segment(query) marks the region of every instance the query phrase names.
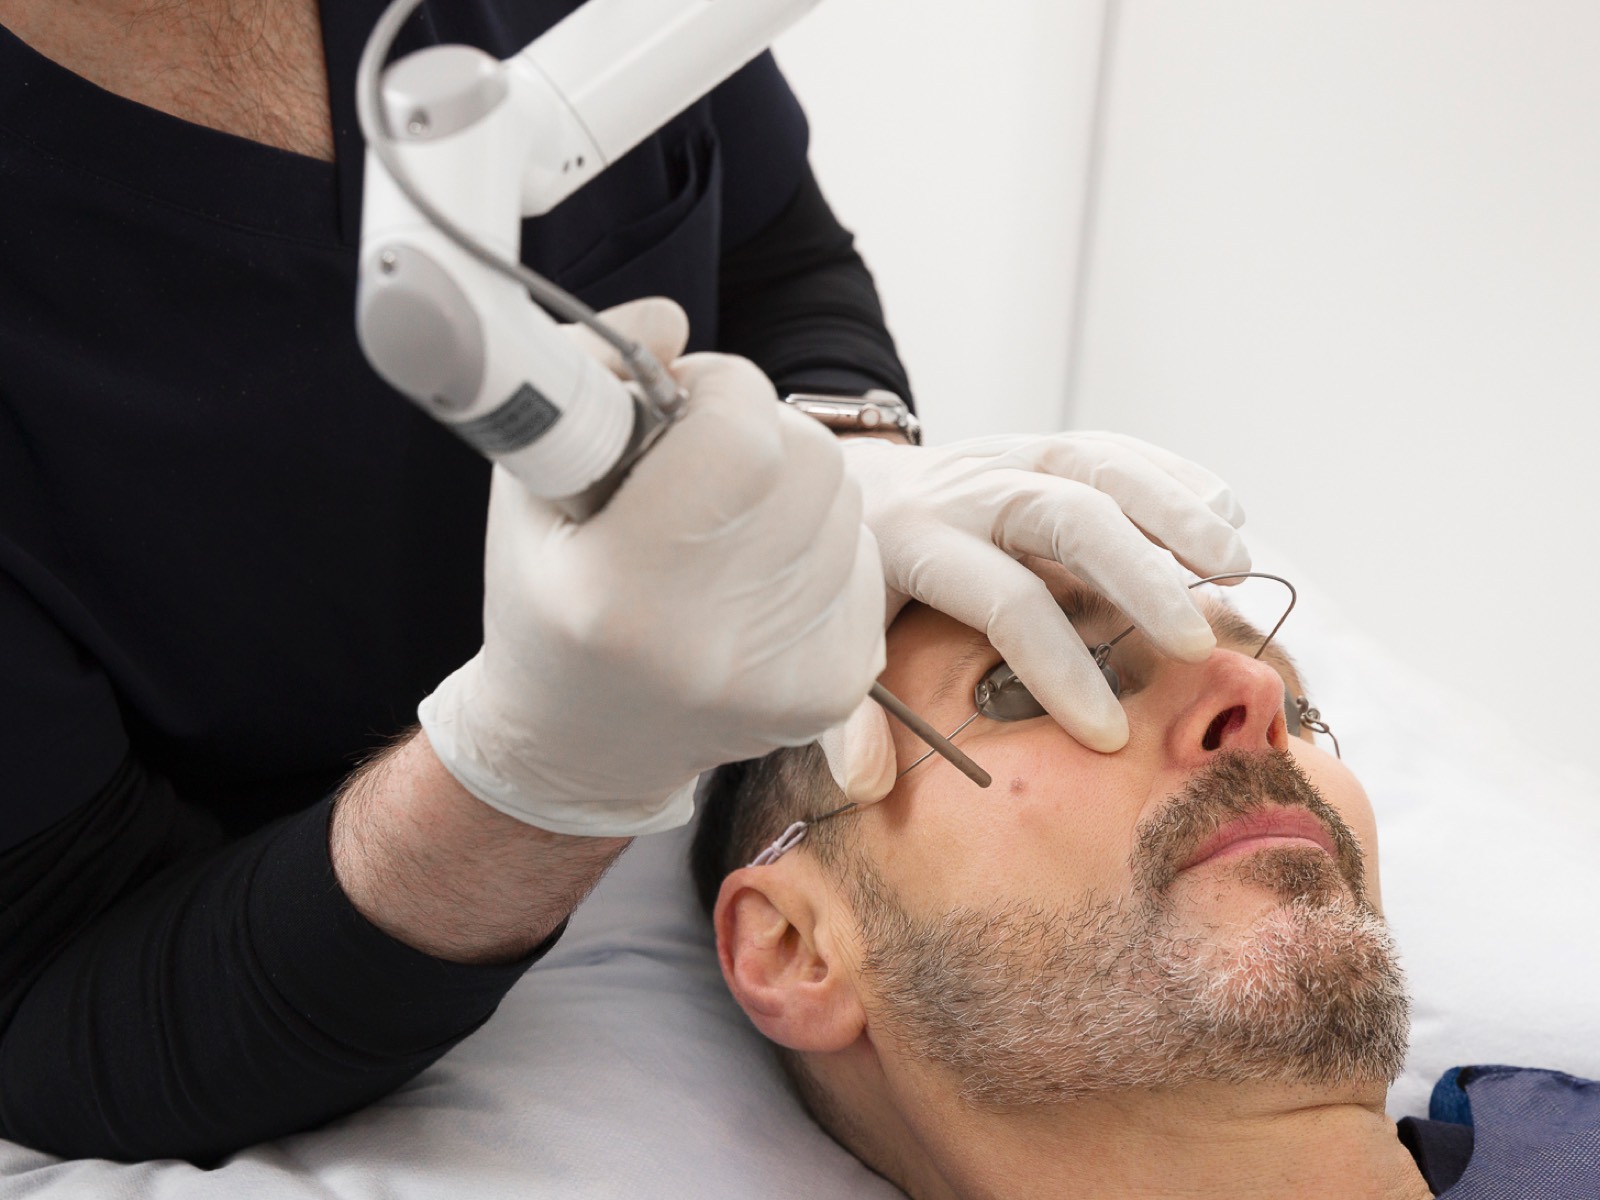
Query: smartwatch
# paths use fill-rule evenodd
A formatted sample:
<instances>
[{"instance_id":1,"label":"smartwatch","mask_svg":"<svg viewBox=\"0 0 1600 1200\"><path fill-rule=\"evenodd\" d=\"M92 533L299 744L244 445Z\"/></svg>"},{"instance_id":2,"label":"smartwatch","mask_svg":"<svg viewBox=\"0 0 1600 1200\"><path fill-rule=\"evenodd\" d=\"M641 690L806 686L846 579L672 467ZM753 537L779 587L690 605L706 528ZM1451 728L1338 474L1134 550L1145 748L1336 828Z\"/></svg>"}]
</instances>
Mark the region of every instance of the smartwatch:
<instances>
[{"instance_id":1,"label":"smartwatch","mask_svg":"<svg viewBox=\"0 0 1600 1200\"><path fill-rule=\"evenodd\" d=\"M781 398L783 402L809 415L837 433L868 433L899 432L913 445L921 445L921 423L903 399L888 390L874 389L858 395L834 395L810 393L792 393Z\"/></svg>"}]
</instances>

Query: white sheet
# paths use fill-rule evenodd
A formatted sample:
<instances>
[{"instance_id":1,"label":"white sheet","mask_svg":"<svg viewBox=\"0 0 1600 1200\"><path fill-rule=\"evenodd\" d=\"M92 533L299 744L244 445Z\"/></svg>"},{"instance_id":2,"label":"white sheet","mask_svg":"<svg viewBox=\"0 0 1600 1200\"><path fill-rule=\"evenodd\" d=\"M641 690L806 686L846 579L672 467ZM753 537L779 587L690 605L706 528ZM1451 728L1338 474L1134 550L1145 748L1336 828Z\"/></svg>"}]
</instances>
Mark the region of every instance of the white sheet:
<instances>
[{"instance_id":1,"label":"white sheet","mask_svg":"<svg viewBox=\"0 0 1600 1200\"><path fill-rule=\"evenodd\" d=\"M438 1200L550 1197L774 1198L848 1195L869 1200L899 1196L821 1134L791 1101L763 1044L726 996L682 864L688 834L681 832L637 844L578 915L558 949L515 989L485 1028L388 1101L322 1130L244 1152L210 1173L181 1164L58 1163L0 1141L0 1197L220 1198ZM1281 636L1305 669L1315 701L1341 738L1347 759L1366 783L1379 815L1385 900L1416 996L1413 1046L1406 1074L1390 1096L1393 1114L1422 1113L1437 1074L1459 1063L1499 1061L1600 1076L1600 958L1594 951L1600 918L1595 866L1600 845L1600 790L1595 781L1551 769L1536 746L1515 744L1495 721L1398 666L1302 588L1302 603ZM1587 738L1586 714L1552 713L1551 737ZM1479 652L1520 653L1510 641Z\"/></svg>"}]
</instances>

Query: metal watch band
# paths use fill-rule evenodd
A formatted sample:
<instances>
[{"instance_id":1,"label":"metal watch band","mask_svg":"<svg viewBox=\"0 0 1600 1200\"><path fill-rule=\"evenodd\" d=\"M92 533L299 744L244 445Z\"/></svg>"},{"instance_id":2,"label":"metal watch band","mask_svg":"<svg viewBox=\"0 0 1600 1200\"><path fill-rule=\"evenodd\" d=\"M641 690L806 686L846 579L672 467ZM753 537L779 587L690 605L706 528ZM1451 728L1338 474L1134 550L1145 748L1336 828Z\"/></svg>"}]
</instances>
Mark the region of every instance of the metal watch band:
<instances>
[{"instance_id":1,"label":"metal watch band","mask_svg":"<svg viewBox=\"0 0 1600 1200\"><path fill-rule=\"evenodd\" d=\"M807 414L836 432L855 432L866 433L898 431L913 445L921 445L921 423L900 397L886 390L874 389L856 396L807 393L793 393L782 397L783 402Z\"/></svg>"}]
</instances>

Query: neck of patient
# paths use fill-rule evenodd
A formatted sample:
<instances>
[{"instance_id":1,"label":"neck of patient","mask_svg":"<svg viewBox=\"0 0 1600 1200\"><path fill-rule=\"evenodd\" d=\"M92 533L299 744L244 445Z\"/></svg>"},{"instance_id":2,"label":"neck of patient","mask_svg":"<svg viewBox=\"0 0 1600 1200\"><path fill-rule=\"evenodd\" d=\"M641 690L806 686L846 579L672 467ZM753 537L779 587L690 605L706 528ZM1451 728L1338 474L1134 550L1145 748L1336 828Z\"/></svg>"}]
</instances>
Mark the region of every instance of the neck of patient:
<instances>
[{"instance_id":1,"label":"neck of patient","mask_svg":"<svg viewBox=\"0 0 1600 1200\"><path fill-rule=\"evenodd\" d=\"M942 1088L935 1099L924 1079L900 1097L896 1112L911 1119L892 1130L884 1161L904 1167L890 1172L914 1200L1029 1200L1034 1197L1115 1200L1152 1196L1223 1200L1425 1200L1433 1195L1384 1112L1384 1085L1365 1084L1315 1088L1272 1083L1188 1085L1158 1092L1132 1090L1021 1110L978 1112Z\"/></svg>"}]
</instances>

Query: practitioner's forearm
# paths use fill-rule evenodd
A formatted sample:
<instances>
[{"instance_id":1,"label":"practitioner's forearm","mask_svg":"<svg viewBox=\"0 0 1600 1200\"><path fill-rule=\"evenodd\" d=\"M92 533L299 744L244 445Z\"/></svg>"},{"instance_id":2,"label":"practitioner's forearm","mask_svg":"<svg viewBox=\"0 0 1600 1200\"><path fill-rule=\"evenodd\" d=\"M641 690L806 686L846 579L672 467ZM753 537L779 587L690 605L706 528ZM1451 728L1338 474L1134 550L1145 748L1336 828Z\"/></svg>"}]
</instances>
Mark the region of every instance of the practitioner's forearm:
<instances>
[{"instance_id":1,"label":"practitioner's forearm","mask_svg":"<svg viewBox=\"0 0 1600 1200\"><path fill-rule=\"evenodd\" d=\"M500 813L472 797L440 764L420 731L363 769L348 785L336 804L330 834L334 874L356 908L379 928L412 947L448 961L479 964L511 962L532 950L565 920L627 845L629 839L574 837L547 832Z\"/></svg>"}]
</instances>

